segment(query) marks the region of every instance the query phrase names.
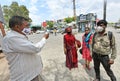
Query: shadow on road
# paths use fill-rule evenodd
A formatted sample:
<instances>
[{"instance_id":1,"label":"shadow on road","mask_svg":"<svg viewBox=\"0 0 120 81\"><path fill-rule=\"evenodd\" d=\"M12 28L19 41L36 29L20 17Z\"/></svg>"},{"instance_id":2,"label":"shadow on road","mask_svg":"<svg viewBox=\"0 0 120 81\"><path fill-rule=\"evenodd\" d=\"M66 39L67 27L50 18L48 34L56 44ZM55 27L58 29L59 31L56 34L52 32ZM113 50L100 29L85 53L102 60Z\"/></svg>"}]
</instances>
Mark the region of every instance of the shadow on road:
<instances>
[{"instance_id":1,"label":"shadow on road","mask_svg":"<svg viewBox=\"0 0 120 81\"><path fill-rule=\"evenodd\" d=\"M86 72L90 77L95 78L95 76L94 67L92 66L91 66L89 71L87 68L84 68ZM84 65L84 63L85 63L83 59L81 59L78 61L82 64L80 65ZM101 81L111 81L109 80L104 79L101 75Z\"/></svg>"},{"instance_id":2,"label":"shadow on road","mask_svg":"<svg viewBox=\"0 0 120 81\"><path fill-rule=\"evenodd\" d=\"M84 68L84 69L89 76L94 78L95 74L93 66L92 68L91 66L89 70L86 68ZM84 65L84 61L85 60L81 59L78 61L82 64L81 65ZM84 67L85 66L83 66L83 67Z\"/></svg>"}]
</instances>

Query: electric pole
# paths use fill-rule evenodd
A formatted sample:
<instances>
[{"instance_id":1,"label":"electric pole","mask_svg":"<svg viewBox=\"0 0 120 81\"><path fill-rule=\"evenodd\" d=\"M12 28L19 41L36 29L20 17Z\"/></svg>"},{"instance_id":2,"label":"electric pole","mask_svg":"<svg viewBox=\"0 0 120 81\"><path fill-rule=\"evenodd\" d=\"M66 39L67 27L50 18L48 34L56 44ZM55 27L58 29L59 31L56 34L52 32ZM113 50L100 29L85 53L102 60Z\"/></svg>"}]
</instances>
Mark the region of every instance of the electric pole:
<instances>
[{"instance_id":1,"label":"electric pole","mask_svg":"<svg viewBox=\"0 0 120 81\"><path fill-rule=\"evenodd\" d=\"M73 8L74 20L76 20L76 9L75 4L75 0L73 0Z\"/></svg>"},{"instance_id":2,"label":"electric pole","mask_svg":"<svg viewBox=\"0 0 120 81\"><path fill-rule=\"evenodd\" d=\"M104 0L104 4L103 13L103 19L106 20L106 12L107 0Z\"/></svg>"}]
</instances>

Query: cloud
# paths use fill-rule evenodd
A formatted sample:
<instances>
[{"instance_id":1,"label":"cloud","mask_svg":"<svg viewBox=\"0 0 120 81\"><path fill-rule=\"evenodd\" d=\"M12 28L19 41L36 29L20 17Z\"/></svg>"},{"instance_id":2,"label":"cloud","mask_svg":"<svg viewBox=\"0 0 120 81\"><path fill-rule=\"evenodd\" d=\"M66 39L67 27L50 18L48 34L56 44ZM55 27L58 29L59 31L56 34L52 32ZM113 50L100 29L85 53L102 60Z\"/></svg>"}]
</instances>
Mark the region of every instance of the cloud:
<instances>
[{"instance_id":1,"label":"cloud","mask_svg":"<svg viewBox=\"0 0 120 81\"><path fill-rule=\"evenodd\" d=\"M53 20L51 19L55 20L64 18L70 16L68 17L73 16L73 3L72 1L74 0L14 0L18 2L18 4L27 6L28 10L29 8L30 14L30 18L34 21L32 22L37 22L36 20L43 22L41 21L45 20ZM103 4L104 0L91 0L93 1L89 0L75 0L76 2L76 13L79 17L80 14L95 13L97 14L98 18L102 19L103 17ZM120 19L120 14L119 16L120 10L119 12L120 6L120 0L107 0L107 13L106 17L108 21L116 22L116 21ZM13 0L2 0L4 1L0 2L2 6L3 5L9 5L11 4Z\"/></svg>"},{"instance_id":2,"label":"cloud","mask_svg":"<svg viewBox=\"0 0 120 81\"><path fill-rule=\"evenodd\" d=\"M39 11L37 7L35 6L31 6L29 9L30 13L33 13L34 14Z\"/></svg>"},{"instance_id":3,"label":"cloud","mask_svg":"<svg viewBox=\"0 0 120 81\"><path fill-rule=\"evenodd\" d=\"M71 6L72 0L71 2L67 0L55 0L57 1L53 0L49 0L51 1L47 1L46 4L47 5L49 10L51 14L50 17L55 19L59 19L63 18L67 16L73 16L70 14L74 13L70 11L73 11L71 10L72 6L72 4Z\"/></svg>"},{"instance_id":4,"label":"cloud","mask_svg":"<svg viewBox=\"0 0 120 81\"><path fill-rule=\"evenodd\" d=\"M37 3L39 1L37 0L32 0L29 2L33 5Z\"/></svg>"},{"instance_id":5,"label":"cloud","mask_svg":"<svg viewBox=\"0 0 120 81\"><path fill-rule=\"evenodd\" d=\"M120 10L119 12L120 6L120 2L115 3L114 1L113 3L109 3L107 7L107 17L108 21L115 22L113 21L118 21L120 18L120 14L119 16Z\"/></svg>"},{"instance_id":6,"label":"cloud","mask_svg":"<svg viewBox=\"0 0 120 81\"><path fill-rule=\"evenodd\" d=\"M70 16L73 16L73 4L72 0L49 0L51 1L47 1L47 3L45 4L47 4L49 9L51 13L51 17L54 18L58 18L59 20L60 16L62 18ZM83 14L90 13L88 12L94 11L96 10L92 10L94 5L95 5L96 1L97 0L93 0L91 3L91 0L86 0L88 1L84 0L81 0L83 1L76 0L76 14L78 15L82 13ZM101 3L100 0L99 3Z\"/></svg>"},{"instance_id":7,"label":"cloud","mask_svg":"<svg viewBox=\"0 0 120 81\"><path fill-rule=\"evenodd\" d=\"M33 14L29 14L30 18L32 18L33 21L32 24L40 25L42 20L42 17L39 15Z\"/></svg>"},{"instance_id":8,"label":"cloud","mask_svg":"<svg viewBox=\"0 0 120 81\"><path fill-rule=\"evenodd\" d=\"M36 3L39 1L37 0L31 0L30 3L30 5L28 9L30 13L29 14L30 18L34 21L31 23L37 24L38 23L39 24L38 20L39 22L40 20L40 18L37 14L39 10L38 9Z\"/></svg>"},{"instance_id":9,"label":"cloud","mask_svg":"<svg viewBox=\"0 0 120 81\"><path fill-rule=\"evenodd\" d=\"M73 16L73 4L72 0L40 0L42 1L37 0L33 1L35 0L31 0L31 7L29 9L31 12L30 11L31 15L32 19L33 19L37 18L38 15L40 17L38 17L41 20L41 21L46 20L55 20L64 18L69 16ZM81 0L76 0L76 13L77 15L91 13L96 13L98 18L101 19L103 18L103 2L105 1L101 0L83 0L79 1ZM120 11L117 9L120 9L120 1L118 0L114 0L116 1L109 0L107 3L107 20L112 21L114 22L118 20L119 17L120 19L120 15L117 14L120 13Z\"/></svg>"},{"instance_id":10,"label":"cloud","mask_svg":"<svg viewBox=\"0 0 120 81\"><path fill-rule=\"evenodd\" d=\"M20 1L25 2L27 0L22 0Z\"/></svg>"}]
</instances>

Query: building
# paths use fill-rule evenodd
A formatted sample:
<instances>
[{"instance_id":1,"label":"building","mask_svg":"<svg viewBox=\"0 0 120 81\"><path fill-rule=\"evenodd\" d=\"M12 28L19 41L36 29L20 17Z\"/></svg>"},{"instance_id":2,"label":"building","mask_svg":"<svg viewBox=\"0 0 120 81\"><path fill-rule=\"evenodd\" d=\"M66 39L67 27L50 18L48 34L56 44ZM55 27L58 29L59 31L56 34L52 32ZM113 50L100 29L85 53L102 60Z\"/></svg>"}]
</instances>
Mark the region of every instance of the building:
<instances>
[{"instance_id":1,"label":"building","mask_svg":"<svg viewBox=\"0 0 120 81\"><path fill-rule=\"evenodd\" d=\"M96 22L97 16L95 13L89 13L87 14L80 14L78 17L77 24L78 22L78 32L82 31L83 33L85 29L85 27L90 27L91 30L94 31L94 27L96 26Z\"/></svg>"}]
</instances>

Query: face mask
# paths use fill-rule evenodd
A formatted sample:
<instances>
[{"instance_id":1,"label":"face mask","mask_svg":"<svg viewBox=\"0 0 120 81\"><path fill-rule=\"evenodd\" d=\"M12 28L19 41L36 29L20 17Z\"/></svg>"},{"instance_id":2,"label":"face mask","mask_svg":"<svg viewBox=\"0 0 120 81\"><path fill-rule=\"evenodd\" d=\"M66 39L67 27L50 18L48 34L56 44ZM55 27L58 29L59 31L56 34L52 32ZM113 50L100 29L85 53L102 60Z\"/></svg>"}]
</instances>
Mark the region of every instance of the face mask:
<instances>
[{"instance_id":1,"label":"face mask","mask_svg":"<svg viewBox=\"0 0 120 81\"><path fill-rule=\"evenodd\" d=\"M25 28L21 31L25 34L26 34L30 33L30 29L29 28Z\"/></svg>"},{"instance_id":2,"label":"face mask","mask_svg":"<svg viewBox=\"0 0 120 81\"><path fill-rule=\"evenodd\" d=\"M66 33L71 34L71 31L68 31L70 32L68 32Z\"/></svg>"},{"instance_id":3,"label":"face mask","mask_svg":"<svg viewBox=\"0 0 120 81\"><path fill-rule=\"evenodd\" d=\"M105 29L103 27L99 26L96 28L97 32L101 32Z\"/></svg>"}]
</instances>

